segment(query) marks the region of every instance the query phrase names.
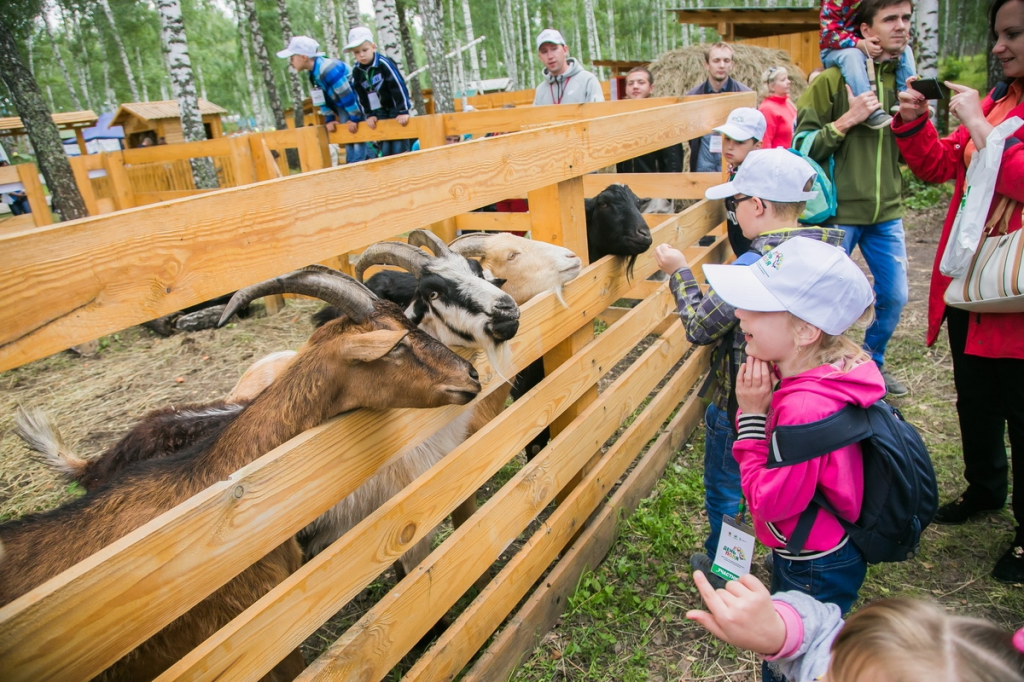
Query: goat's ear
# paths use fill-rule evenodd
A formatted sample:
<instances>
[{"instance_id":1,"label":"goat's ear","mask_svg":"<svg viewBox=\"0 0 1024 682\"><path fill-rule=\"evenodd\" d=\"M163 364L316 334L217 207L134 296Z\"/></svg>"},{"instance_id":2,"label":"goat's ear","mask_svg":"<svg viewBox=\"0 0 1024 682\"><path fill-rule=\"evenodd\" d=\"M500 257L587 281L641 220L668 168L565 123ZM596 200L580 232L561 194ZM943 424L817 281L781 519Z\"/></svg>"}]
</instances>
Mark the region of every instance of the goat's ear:
<instances>
[{"instance_id":1,"label":"goat's ear","mask_svg":"<svg viewBox=\"0 0 1024 682\"><path fill-rule=\"evenodd\" d=\"M495 286L500 289L507 283L507 279L503 278L493 278L489 281Z\"/></svg>"},{"instance_id":2,"label":"goat's ear","mask_svg":"<svg viewBox=\"0 0 1024 682\"><path fill-rule=\"evenodd\" d=\"M352 362L372 362L385 356L410 333L406 330L377 330L365 333L352 335L345 337L342 343L342 354L345 359Z\"/></svg>"},{"instance_id":3,"label":"goat's ear","mask_svg":"<svg viewBox=\"0 0 1024 682\"><path fill-rule=\"evenodd\" d=\"M585 215L590 216L593 212L596 205L596 198L592 198L590 199L585 199Z\"/></svg>"}]
</instances>

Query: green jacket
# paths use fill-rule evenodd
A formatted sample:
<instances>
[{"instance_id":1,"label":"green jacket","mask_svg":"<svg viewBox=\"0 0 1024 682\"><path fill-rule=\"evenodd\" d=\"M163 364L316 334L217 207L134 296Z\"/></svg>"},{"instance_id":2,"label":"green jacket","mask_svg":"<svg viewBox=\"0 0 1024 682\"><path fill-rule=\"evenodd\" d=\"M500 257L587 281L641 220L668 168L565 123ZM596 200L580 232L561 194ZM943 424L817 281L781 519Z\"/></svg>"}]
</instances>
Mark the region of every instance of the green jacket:
<instances>
[{"instance_id":1,"label":"green jacket","mask_svg":"<svg viewBox=\"0 0 1024 682\"><path fill-rule=\"evenodd\" d=\"M899 153L891 127L874 131L863 125L857 125L841 136L832 124L848 111L849 105L845 81L837 67L826 69L799 97L796 134L806 131L819 131L810 150L810 156L824 168L828 169L828 157L833 155L835 164L834 181L836 187L838 208L834 220L835 224L868 225L903 217L903 207L901 199L902 180L898 165ZM894 69L897 61L893 60L875 65L880 89L878 96L883 109L888 112L897 102Z\"/></svg>"}]
</instances>

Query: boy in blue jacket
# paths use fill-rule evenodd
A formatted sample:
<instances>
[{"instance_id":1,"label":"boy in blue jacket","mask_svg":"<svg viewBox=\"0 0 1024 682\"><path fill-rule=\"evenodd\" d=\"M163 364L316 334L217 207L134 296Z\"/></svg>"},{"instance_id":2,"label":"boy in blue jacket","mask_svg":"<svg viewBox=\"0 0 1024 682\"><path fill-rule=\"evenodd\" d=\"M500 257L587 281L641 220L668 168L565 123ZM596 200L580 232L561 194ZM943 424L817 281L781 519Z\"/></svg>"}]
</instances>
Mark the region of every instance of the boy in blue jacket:
<instances>
[{"instance_id":1,"label":"boy in blue jacket","mask_svg":"<svg viewBox=\"0 0 1024 682\"><path fill-rule=\"evenodd\" d=\"M297 71L308 71L311 88L311 99L314 106L318 106L326 119L326 127L329 132L334 132L339 122L349 122L350 129L354 132L354 128L363 117L356 96L351 88L349 67L343 62L325 57L324 53L319 51L318 41L306 36L294 36L285 49L277 53L278 58L289 58L289 64ZM347 164L366 159L366 143L345 144Z\"/></svg>"},{"instance_id":2,"label":"boy in blue jacket","mask_svg":"<svg viewBox=\"0 0 1024 682\"><path fill-rule=\"evenodd\" d=\"M348 41L344 49L353 52L356 62L353 71L353 87L363 110L366 114L366 123L372 129L376 128L377 119L396 119L401 126L407 125L410 115L411 104L406 84L395 63L389 58L378 53L370 29L363 27L355 27L349 32ZM387 156L410 151L412 139L386 140L382 142L382 155ZM349 130L354 133L358 125L350 121Z\"/></svg>"}]
</instances>

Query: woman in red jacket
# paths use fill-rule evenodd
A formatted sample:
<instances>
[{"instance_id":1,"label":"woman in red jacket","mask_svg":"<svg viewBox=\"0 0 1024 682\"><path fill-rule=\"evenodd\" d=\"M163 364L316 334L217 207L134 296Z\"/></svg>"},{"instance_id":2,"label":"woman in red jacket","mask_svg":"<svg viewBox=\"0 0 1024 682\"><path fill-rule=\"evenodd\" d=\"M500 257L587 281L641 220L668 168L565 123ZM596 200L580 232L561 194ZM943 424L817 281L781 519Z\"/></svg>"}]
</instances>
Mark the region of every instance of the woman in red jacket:
<instances>
[{"instance_id":1,"label":"woman in red jacket","mask_svg":"<svg viewBox=\"0 0 1024 682\"><path fill-rule=\"evenodd\" d=\"M972 155L985 146L986 139L994 126L1015 115L1024 119L1024 0L995 0L990 11L990 26L996 39L993 54L1000 60L1006 78L981 102L977 91L955 84L948 84L954 92L949 108L963 124L948 137L940 139L928 119L927 101L913 89L899 93L900 110L892 125L900 151L917 177L933 183L955 179L955 190L939 241L930 285L927 344L934 344L943 320L947 319L953 365L967 488L957 499L938 508L936 523L960 525L975 516L1002 509L1006 502L1008 467L1003 436L1008 427L1013 469L1015 537L1009 550L997 561L992 576L1006 583L1024 583L1024 313L973 313L945 306L943 295L951 279L940 274L938 266L965 188L965 174ZM991 206L1002 210L1000 216L988 215L1011 231L1020 229L1024 190L1024 126L1007 140Z\"/></svg>"},{"instance_id":2,"label":"woman in red jacket","mask_svg":"<svg viewBox=\"0 0 1024 682\"><path fill-rule=\"evenodd\" d=\"M790 98L791 82L787 69L783 66L774 66L764 72L762 79L767 94L759 107L767 122L766 132L762 142L763 150L778 147L786 148L791 147L797 113L797 108Z\"/></svg>"}]
</instances>

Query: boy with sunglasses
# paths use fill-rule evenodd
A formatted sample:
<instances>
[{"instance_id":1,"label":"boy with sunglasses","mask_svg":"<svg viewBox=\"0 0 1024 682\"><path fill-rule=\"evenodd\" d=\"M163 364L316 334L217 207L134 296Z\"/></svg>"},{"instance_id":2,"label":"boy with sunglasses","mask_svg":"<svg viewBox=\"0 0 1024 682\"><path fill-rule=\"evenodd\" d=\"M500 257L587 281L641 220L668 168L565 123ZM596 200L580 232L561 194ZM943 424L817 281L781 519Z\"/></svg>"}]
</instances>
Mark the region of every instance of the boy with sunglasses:
<instances>
[{"instance_id":1,"label":"boy with sunglasses","mask_svg":"<svg viewBox=\"0 0 1024 682\"><path fill-rule=\"evenodd\" d=\"M704 573L719 588L725 583L709 571L716 555L724 516L736 517L740 509L741 493L739 467L732 454L732 445L736 437L736 398L734 389L737 369L746 361L745 344L734 309L710 289L704 294L681 252L668 244L656 247L655 256L659 268L670 277L669 282L688 340L696 345L711 345L721 340L712 357L709 381L701 390L705 392L713 380L715 384L705 416L705 453L704 468L705 506L711 530L704 544L705 551L691 555L691 567ZM813 168L799 156L780 148L749 151L732 181L706 190L707 199L724 199L728 211L734 215L745 237L751 241L751 248L737 259L736 264L749 265L788 239L799 236L838 246L842 245L843 231L817 226L800 226L797 222L806 201L816 194L810 191L815 174Z\"/></svg>"}]
</instances>

